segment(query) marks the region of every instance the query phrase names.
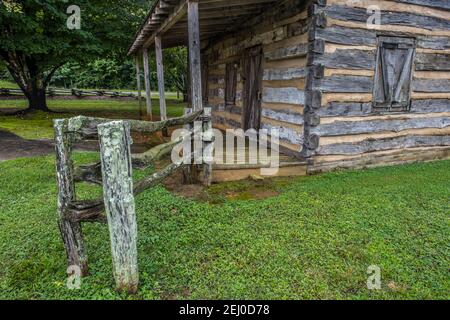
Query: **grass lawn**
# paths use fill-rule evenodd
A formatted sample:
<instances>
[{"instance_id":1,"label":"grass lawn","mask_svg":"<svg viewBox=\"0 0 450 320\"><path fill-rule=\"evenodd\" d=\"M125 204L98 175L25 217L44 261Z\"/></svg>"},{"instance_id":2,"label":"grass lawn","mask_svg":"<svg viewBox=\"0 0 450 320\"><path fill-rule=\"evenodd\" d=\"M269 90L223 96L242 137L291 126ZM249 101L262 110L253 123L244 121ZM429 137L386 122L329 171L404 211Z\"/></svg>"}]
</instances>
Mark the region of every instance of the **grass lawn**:
<instances>
[{"instance_id":1,"label":"grass lawn","mask_svg":"<svg viewBox=\"0 0 450 320\"><path fill-rule=\"evenodd\" d=\"M81 115L100 117L127 119L137 119L139 116L139 105L137 101L133 100L48 100L48 104L50 109L59 113L49 113L37 112L29 114L25 116L7 116L0 114L0 129L7 130L12 132L26 139L53 138L52 120L56 118L66 118ZM167 103L167 112L169 117L182 116L185 104L176 99L176 94L170 94ZM20 110L26 108L29 103L25 100L0 100L0 111ZM159 116L159 100L156 99L152 101L154 115Z\"/></svg>"},{"instance_id":2,"label":"grass lawn","mask_svg":"<svg viewBox=\"0 0 450 320\"><path fill-rule=\"evenodd\" d=\"M0 88L6 88L17 89L19 88L17 84L13 82L5 80L0 80Z\"/></svg>"},{"instance_id":3,"label":"grass lawn","mask_svg":"<svg viewBox=\"0 0 450 320\"><path fill-rule=\"evenodd\" d=\"M253 299L448 299L450 290L449 272L450 214L450 161L366 170L331 173L309 177L216 185L209 189L210 203L178 197L159 186L137 197L139 241L140 292L135 296L119 295L113 289L112 268L107 225L86 224L84 229L89 257L91 275L83 280L81 290L69 291L66 287L66 261L56 222L56 190L53 156L17 160L0 163L0 299ZM280 195L262 200L224 196L225 192L247 190L255 184L260 188L276 190ZM367 267L378 264L382 271L382 290L370 291L366 288ZM78 185L79 198L96 197L101 192L97 187ZM77 154L77 163L93 161L97 154Z\"/></svg>"}]
</instances>

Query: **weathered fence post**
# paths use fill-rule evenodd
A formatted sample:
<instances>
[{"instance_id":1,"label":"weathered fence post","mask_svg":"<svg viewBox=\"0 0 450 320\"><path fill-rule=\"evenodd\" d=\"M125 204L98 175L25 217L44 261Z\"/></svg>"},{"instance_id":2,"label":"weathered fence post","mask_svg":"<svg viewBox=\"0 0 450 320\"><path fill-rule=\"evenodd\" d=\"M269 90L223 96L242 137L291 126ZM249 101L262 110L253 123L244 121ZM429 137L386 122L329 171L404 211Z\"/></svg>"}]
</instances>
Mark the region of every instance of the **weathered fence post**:
<instances>
[{"instance_id":1,"label":"weathered fence post","mask_svg":"<svg viewBox=\"0 0 450 320\"><path fill-rule=\"evenodd\" d=\"M132 293L137 292L139 279L137 260L137 229L133 189L130 128L128 123L121 121L115 121L99 125L98 129L100 141L100 146L105 208L109 227L112 253L114 275L116 283L117 290Z\"/></svg>"},{"instance_id":2,"label":"weathered fence post","mask_svg":"<svg viewBox=\"0 0 450 320\"><path fill-rule=\"evenodd\" d=\"M212 173L214 158L214 136L212 124L212 108L204 108L203 121L203 136L202 134L203 142L203 182L204 186L211 186L212 180Z\"/></svg>"},{"instance_id":3,"label":"weathered fence post","mask_svg":"<svg viewBox=\"0 0 450 320\"><path fill-rule=\"evenodd\" d=\"M55 120L54 123L56 156L56 172L58 187L58 215L59 219L58 224L64 244L68 260L68 266L78 266L84 276L88 274L88 266L87 255L85 250L81 226L80 222L75 222L69 221L66 217L66 211L71 202L76 200L73 176L73 164L71 159L72 147L72 142L70 136L67 132L68 120Z\"/></svg>"},{"instance_id":4,"label":"weathered fence post","mask_svg":"<svg viewBox=\"0 0 450 320\"><path fill-rule=\"evenodd\" d=\"M184 142L184 148L183 150L185 154L183 155L185 163L186 163L190 164L183 168L183 183L189 185L193 184L195 183L193 174L193 170L195 170L193 166L193 138L192 136L187 139L189 140ZM184 129L191 132L194 129L194 125L191 123L184 125ZM192 108L185 108L184 111L184 116L186 116L192 113L193 112Z\"/></svg>"}]
</instances>

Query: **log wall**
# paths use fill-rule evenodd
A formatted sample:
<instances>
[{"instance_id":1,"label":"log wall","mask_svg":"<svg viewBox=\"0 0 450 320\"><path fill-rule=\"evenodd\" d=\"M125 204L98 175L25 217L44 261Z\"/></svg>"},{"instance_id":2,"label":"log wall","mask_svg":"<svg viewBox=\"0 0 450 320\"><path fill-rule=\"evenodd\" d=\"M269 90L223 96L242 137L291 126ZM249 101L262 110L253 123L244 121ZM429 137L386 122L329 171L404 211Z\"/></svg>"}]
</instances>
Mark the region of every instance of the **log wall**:
<instances>
[{"instance_id":1,"label":"log wall","mask_svg":"<svg viewBox=\"0 0 450 320\"><path fill-rule=\"evenodd\" d=\"M239 63L245 50L257 45L262 45L265 58L263 64L264 68L263 81L261 128L269 130L273 128L279 129L280 135L280 145L299 154L303 144L305 89L307 73L307 63L309 19L307 9L309 2L294 0L283 0L276 6L256 17L241 28L241 31L212 42L203 50L203 59L208 61L208 104L213 108L213 120L215 128L224 129L233 129L242 128L243 102L243 82L241 74L242 69L239 65L237 84L236 101L235 106L225 106L225 89L226 63L235 62Z\"/></svg>"},{"instance_id":2,"label":"log wall","mask_svg":"<svg viewBox=\"0 0 450 320\"><path fill-rule=\"evenodd\" d=\"M340 167L362 167L390 163L401 163L422 160L431 160L450 157L450 6L447 0L432 1L428 0L362 0L358 1L329 0L317 2L312 11L315 22L312 26L310 37L317 49L309 58L309 65L319 71L309 77L310 93L306 104L307 111L305 131L306 141L314 142L304 146L310 150L311 162L310 172L324 171ZM405 112L375 112L372 106L377 47L377 39L380 35L415 38L417 45L414 59L410 110ZM367 7L375 5L381 9L381 26L373 29L367 25L368 18Z\"/></svg>"}]
</instances>

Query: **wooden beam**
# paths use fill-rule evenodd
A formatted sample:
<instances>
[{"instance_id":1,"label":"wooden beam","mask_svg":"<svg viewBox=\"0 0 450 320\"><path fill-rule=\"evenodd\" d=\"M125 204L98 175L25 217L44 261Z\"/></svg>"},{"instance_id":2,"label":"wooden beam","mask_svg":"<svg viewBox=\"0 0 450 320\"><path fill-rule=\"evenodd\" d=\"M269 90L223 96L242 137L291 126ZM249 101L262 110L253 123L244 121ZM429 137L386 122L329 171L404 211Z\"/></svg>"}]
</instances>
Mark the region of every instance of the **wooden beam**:
<instances>
[{"instance_id":1,"label":"wooden beam","mask_svg":"<svg viewBox=\"0 0 450 320\"><path fill-rule=\"evenodd\" d=\"M187 6L187 0L182 0L178 7L176 8L175 9L173 13L158 27L156 31L154 31L150 37L146 39L145 43L144 43L143 47L150 47L154 41L155 37L161 34L163 34L167 31L181 19L186 14Z\"/></svg>"},{"instance_id":2,"label":"wooden beam","mask_svg":"<svg viewBox=\"0 0 450 320\"><path fill-rule=\"evenodd\" d=\"M168 120L167 119L166 106L165 91L165 87L164 72L163 61L161 41L161 36L156 36L155 39L156 65L157 64L158 87L159 91L160 111L160 116L162 121Z\"/></svg>"},{"instance_id":3,"label":"wooden beam","mask_svg":"<svg viewBox=\"0 0 450 320\"><path fill-rule=\"evenodd\" d=\"M144 72L145 82L146 96L147 116L152 117L152 109L151 94L150 77L149 66L148 53L148 49L145 48L143 51L143 56Z\"/></svg>"},{"instance_id":4,"label":"wooden beam","mask_svg":"<svg viewBox=\"0 0 450 320\"><path fill-rule=\"evenodd\" d=\"M202 100L201 67L201 56L199 24L199 17L198 2L192 1L188 1L188 24L190 69L191 87L192 107L194 111L198 111L203 109Z\"/></svg>"},{"instance_id":5,"label":"wooden beam","mask_svg":"<svg viewBox=\"0 0 450 320\"><path fill-rule=\"evenodd\" d=\"M135 57L136 73L137 87L138 93L139 111L140 115L143 115L141 114L142 106L142 91L141 84L140 69L140 65L139 56L138 53Z\"/></svg>"}]
</instances>

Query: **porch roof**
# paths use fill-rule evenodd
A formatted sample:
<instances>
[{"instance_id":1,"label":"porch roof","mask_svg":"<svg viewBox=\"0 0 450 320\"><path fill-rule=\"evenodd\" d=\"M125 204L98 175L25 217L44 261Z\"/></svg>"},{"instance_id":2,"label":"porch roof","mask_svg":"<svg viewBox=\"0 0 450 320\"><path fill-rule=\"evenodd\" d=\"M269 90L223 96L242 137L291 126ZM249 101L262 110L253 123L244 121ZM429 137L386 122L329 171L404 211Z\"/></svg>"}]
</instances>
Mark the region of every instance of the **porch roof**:
<instances>
[{"instance_id":1,"label":"porch roof","mask_svg":"<svg viewBox=\"0 0 450 320\"><path fill-rule=\"evenodd\" d=\"M188 28L187 5L190 0L156 0L146 19L136 34L134 42L129 49L128 54L132 55L136 54L143 49L154 46L155 37L159 35L162 39L162 46L166 48L184 45L188 44ZM261 13L279 0L196 0L199 5L200 40L204 40L238 30L245 21Z\"/></svg>"}]
</instances>

